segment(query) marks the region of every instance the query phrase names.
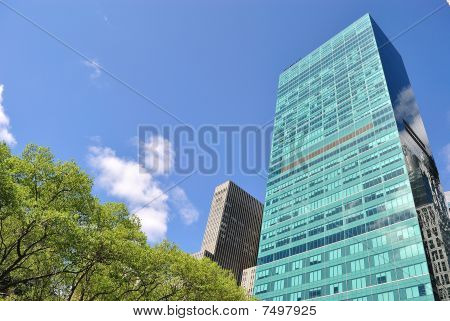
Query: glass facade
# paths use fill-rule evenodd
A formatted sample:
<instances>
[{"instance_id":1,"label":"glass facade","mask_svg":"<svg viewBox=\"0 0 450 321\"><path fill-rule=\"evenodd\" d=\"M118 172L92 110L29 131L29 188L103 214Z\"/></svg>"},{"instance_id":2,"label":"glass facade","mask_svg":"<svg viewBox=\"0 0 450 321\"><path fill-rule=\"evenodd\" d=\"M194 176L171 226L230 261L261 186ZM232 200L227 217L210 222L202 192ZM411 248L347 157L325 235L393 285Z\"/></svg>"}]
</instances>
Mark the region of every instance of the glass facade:
<instances>
[{"instance_id":1,"label":"glass facade","mask_svg":"<svg viewBox=\"0 0 450 321\"><path fill-rule=\"evenodd\" d=\"M402 117L403 109L398 102L409 98L410 85L399 55L369 15L365 15L307 56L291 66L281 74L279 81L274 130L255 282L254 295L263 300L379 300L434 300L436 291L427 249L424 245L417 207L420 194L430 204L429 190L411 182L411 170L405 155L408 142L404 132L408 126ZM409 123L418 135L426 135L418 110L413 121ZM417 147L417 141L409 147Z\"/></svg>"}]
</instances>

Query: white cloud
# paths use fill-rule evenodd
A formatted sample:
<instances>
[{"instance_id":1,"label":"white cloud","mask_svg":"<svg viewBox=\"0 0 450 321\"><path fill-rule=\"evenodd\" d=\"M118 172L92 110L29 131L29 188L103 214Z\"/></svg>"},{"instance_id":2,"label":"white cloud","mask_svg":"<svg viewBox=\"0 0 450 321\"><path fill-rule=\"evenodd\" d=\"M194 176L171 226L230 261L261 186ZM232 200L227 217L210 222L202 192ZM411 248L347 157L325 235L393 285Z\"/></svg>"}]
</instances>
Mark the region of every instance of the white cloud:
<instances>
[{"instance_id":1,"label":"white cloud","mask_svg":"<svg viewBox=\"0 0 450 321\"><path fill-rule=\"evenodd\" d=\"M419 115L418 108L412 88L409 86L404 88L403 88L397 96L396 113L397 120L401 120L405 119L407 122L411 122L415 117Z\"/></svg>"},{"instance_id":2,"label":"white cloud","mask_svg":"<svg viewBox=\"0 0 450 321\"><path fill-rule=\"evenodd\" d=\"M143 169L136 161L120 158L115 151L107 147L91 146L89 150L88 159L90 166L94 169L96 177L96 184L103 189L110 195L126 203L132 213L136 213L141 222L142 228L151 243L158 242L165 238L170 214L170 204L179 214L184 223L191 224L198 219L198 212L188 199L183 189L177 186L169 193L165 192L157 176L166 172L159 167ZM169 142L161 137L155 137L149 149L154 156L165 161L160 164L172 165L174 152Z\"/></svg>"},{"instance_id":3,"label":"white cloud","mask_svg":"<svg viewBox=\"0 0 450 321\"><path fill-rule=\"evenodd\" d=\"M175 204L183 221L186 225L190 225L199 219L199 213L197 210L189 200L184 190L179 187L175 187L170 193L171 201Z\"/></svg>"},{"instance_id":4,"label":"white cloud","mask_svg":"<svg viewBox=\"0 0 450 321\"><path fill-rule=\"evenodd\" d=\"M10 131L10 121L8 117L5 112L3 105L3 93L4 87L1 83L0 86L0 142L4 142L8 145L12 146L16 144L16 140L13 135Z\"/></svg>"},{"instance_id":5,"label":"white cloud","mask_svg":"<svg viewBox=\"0 0 450 321\"><path fill-rule=\"evenodd\" d=\"M450 191L446 191L448 192L445 192L445 196L447 203L450 203Z\"/></svg>"},{"instance_id":6,"label":"white cloud","mask_svg":"<svg viewBox=\"0 0 450 321\"><path fill-rule=\"evenodd\" d=\"M156 175L168 174L174 166L175 153L170 142L161 136L153 136L142 146L144 150L144 163L145 169Z\"/></svg>"},{"instance_id":7,"label":"white cloud","mask_svg":"<svg viewBox=\"0 0 450 321\"><path fill-rule=\"evenodd\" d=\"M101 67L96 58L89 61L85 60L84 59L83 64L92 70L91 71L90 76L91 80L94 80L100 77L101 75Z\"/></svg>"},{"instance_id":8,"label":"white cloud","mask_svg":"<svg viewBox=\"0 0 450 321\"><path fill-rule=\"evenodd\" d=\"M418 106L412 88L409 86L402 89L398 95L397 100L395 106L395 112L396 120L400 123L404 121L412 128L415 133L421 140L426 146L429 150L429 142L428 138L422 119L420 115ZM410 135L405 131L407 130L403 130L399 133L403 142L411 140ZM420 154L422 153L413 141L409 145L412 149L414 145L416 149L412 151L416 154ZM428 150L429 154L431 152Z\"/></svg>"},{"instance_id":9,"label":"white cloud","mask_svg":"<svg viewBox=\"0 0 450 321\"><path fill-rule=\"evenodd\" d=\"M450 172L450 144L445 145L442 150L442 155L444 156L444 160L446 168L447 171Z\"/></svg>"},{"instance_id":10,"label":"white cloud","mask_svg":"<svg viewBox=\"0 0 450 321\"><path fill-rule=\"evenodd\" d=\"M131 212L135 212L141 221L143 231L146 233L150 242L156 242L162 240L165 236L167 229L168 215L167 194L165 194L159 185L151 174L142 170L137 162L120 158L116 154L111 148L93 146L95 147L90 147L88 159L89 163L96 172L96 182L98 186L106 190L108 194L126 202Z\"/></svg>"},{"instance_id":11,"label":"white cloud","mask_svg":"<svg viewBox=\"0 0 450 321\"><path fill-rule=\"evenodd\" d=\"M102 143L102 140L100 136L96 135L94 136L90 136L89 139L92 143L92 144L99 145Z\"/></svg>"}]
</instances>

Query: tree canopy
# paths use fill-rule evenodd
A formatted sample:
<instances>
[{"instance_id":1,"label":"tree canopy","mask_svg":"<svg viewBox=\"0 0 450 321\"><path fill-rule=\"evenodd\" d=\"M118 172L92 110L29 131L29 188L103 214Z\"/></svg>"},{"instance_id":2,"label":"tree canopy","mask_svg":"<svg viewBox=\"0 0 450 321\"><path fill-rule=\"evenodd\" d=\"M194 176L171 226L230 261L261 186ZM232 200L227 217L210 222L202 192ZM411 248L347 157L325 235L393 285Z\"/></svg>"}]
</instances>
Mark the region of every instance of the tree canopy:
<instances>
[{"instance_id":1,"label":"tree canopy","mask_svg":"<svg viewBox=\"0 0 450 321\"><path fill-rule=\"evenodd\" d=\"M14 156L6 145L0 143L0 299L7 300L247 300L245 291L237 286L231 272L221 269L217 264L206 258L198 260L185 253L172 244L164 242L156 246L148 246L145 234L140 229L139 219L129 213L127 207L120 203L101 203L92 193L93 180L73 162L61 162L55 160L49 149L29 144L20 156Z\"/></svg>"}]
</instances>

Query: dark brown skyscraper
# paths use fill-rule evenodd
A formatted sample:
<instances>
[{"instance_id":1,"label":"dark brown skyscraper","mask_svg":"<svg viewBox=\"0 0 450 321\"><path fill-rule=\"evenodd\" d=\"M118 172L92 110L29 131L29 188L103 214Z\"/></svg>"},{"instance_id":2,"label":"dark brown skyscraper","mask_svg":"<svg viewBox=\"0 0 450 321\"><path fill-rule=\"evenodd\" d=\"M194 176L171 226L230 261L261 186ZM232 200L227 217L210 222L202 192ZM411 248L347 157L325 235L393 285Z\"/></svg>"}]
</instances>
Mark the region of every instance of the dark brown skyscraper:
<instances>
[{"instance_id":1,"label":"dark brown skyscraper","mask_svg":"<svg viewBox=\"0 0 450 321\"><path fill-rule=\"evenodd\" d=\"M262 203L245 191L231 181L227 181L216 187L211 205L210 212L200 252L194 254L194 256L200 258L204 256L208 257L218 263L221 267L231 270L235 276L238 284L241 284L242 270L256 265L260 234L263 207Z\"/></svg>"}]
</instances>

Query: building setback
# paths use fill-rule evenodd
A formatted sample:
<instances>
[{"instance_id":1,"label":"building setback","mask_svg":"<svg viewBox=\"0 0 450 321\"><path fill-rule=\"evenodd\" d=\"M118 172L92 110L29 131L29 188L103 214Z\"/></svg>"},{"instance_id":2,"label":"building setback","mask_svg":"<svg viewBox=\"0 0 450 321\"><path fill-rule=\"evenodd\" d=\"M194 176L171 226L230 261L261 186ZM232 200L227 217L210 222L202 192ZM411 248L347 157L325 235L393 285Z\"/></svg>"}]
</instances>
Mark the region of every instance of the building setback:
<instances>
[{"instance_id":1,"label":"building setback","mask_svg":"<svg viewBox=\"0 0 450 321\"><path fill-rule=\"evenodd\" d=\"M235 277L238 284L241 284L243 270L256 265L261 226L263 205L255 198L231 181L227 181L217 186L214 193L209 216L200 252L192 254L196 258L208 257L225 269L231 270Z\"/></svg>"},{"instance_id":2,"label":"building setback","mask_svg":"<svg viewBox=\"0 0 450 321\"><path fill-rule=\"evenodd\" d=\"M279 82L272 146L254 290L254 295L264 300L448 300L450 292L449 269L449 220L443 193L422 120L400 55L368 13L282 73Z\"/></svg>"}]
</instances>

